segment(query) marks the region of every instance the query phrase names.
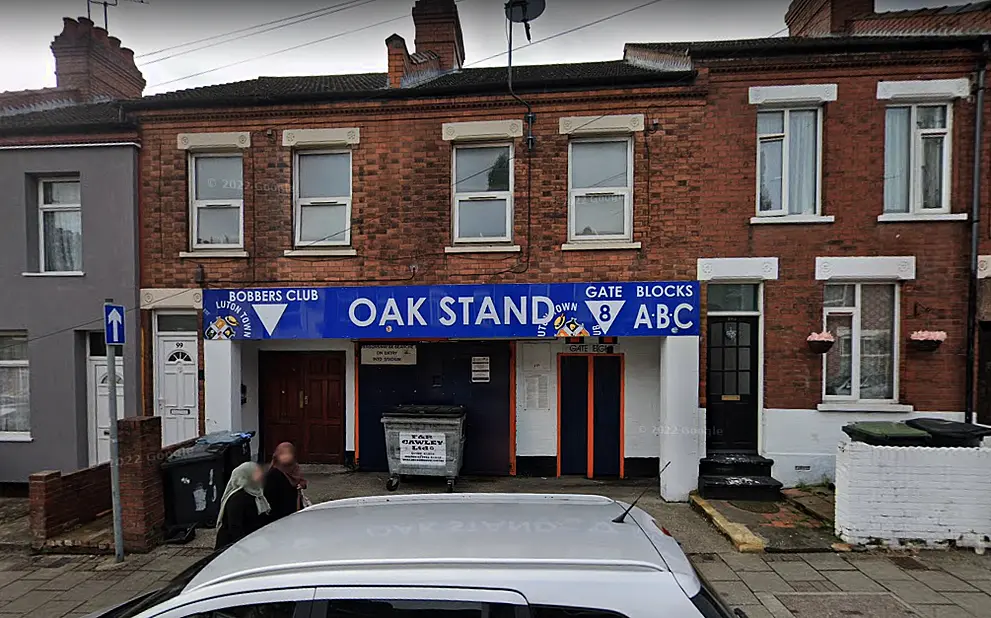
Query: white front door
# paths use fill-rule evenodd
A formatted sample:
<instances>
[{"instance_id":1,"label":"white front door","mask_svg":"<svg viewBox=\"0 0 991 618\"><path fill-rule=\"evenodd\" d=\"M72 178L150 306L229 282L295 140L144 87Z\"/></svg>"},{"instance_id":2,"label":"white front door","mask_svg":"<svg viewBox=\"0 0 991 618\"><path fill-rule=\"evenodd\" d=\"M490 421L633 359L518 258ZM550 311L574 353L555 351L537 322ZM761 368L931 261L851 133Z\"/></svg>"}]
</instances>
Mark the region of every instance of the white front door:
<instances>
[{"instance_id":1,"label":"white front door","mask_svg":"<svg viewBox=\"0 0 991 618\"><path fill-rule=\"evenodd\" d=\"M156 387L157 405L156 414L162 417L163 445L175 444L199 436L199 431L197 338L195 334L159 334L156 343Z\"/></svg>"},{"instance_id":2,"label":"white front door","mask_svg":"<svg viewBox=\"0 0 991 618\"><path fill-rule=\"evenodd\" d=\"M88 423L90 438L89 442L90 446L89 453L90 465L95 465L109 461L110 457L110 424L108 375L106 358L91 358L87 362ZM123 374L122 359L118 359L118 363L116 368L118 388L117 393L117 412L118 418L124 418Z\"/></svg>"}]
</instances>

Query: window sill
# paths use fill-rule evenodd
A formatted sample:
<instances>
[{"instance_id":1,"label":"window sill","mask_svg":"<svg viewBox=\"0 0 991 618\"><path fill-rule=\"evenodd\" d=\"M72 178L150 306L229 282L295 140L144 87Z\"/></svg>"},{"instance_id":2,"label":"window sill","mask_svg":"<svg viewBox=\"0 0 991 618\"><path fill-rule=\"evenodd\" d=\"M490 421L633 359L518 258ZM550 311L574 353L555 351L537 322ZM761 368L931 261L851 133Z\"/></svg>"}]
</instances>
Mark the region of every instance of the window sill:
<instances>
[{"instance_id":1,"label":"window sill","mask_svg":"<svg viewBox=\"0 0 991 618\"><path fill-rule=\"evenodd\" d=\"M517 245L483 245L463 245L449 246L444 248L445 254L459 254L482 253L521 253L521 246Z\"/></svg>"},{"instance_id":2,"label":"window sill","mask_svg":"<svg viewBox=\"0 0 991 618\"><path fill-rule=\"evenodd\" d=\"M357 255L357 251L349 247L342 247L340 248L312 249L302 249L288 250L284 251L284 257L298 257L302 258L311 257L352 257Z\"/></svg>"},{"instance_id":3,"label":"window sill","mask_svg":"<svg viewBox=\"0 0 991 618\"><path fill-rule=\"evenodd\" d=\"M851 401L849 402L831 401L818 404L816 409L822 412L866 412L889 413L910 413L914 411L913 405L890 403L875 403Z\"/></svg>"},{"instance_id":4,"label":"window sill","mask_svg":"<svg viewBox=\"0 0 991 618\"><path fill-rule=\"evenodd\" d=\"M642 245L641 242L615 241L585 241L581 242L571 242L561 245L561 251L567 251L600 250L640 250Z\"/></svg>"},{"instance_id":5,"label":"window sill","mask_svg":"<svg viewBox=\"0 0 991 618\"><path fill-rule=\"evenodd\" d=\"M11 442L24 443L33 442L33 438L29 432L0 432L0 442Z\"/></svg>"},{"instance_id":6,"label":"window sill","mask_svg":"<svg viewBox=\"0 0 991 618\"><path fill-rule=\"evenodd\" d=\"M833 223L835 220L835 216L807 215L785 215L783 216L758 216L750 218L750 224L822 224Z\"/></svg>"},{"instance_id":7,"label":"window sill","mask_svg":"<svg viewBox=\"0 0 991 618\"><path fill-rule=\"evenodd\" d=\"M231 258L245 258L249 257L248 252L236 250L198 250L189 252L179 252L179 259L188 259Z\"/></svg>"},{"instance_id":8,"label":"window sill","mask_svg":"<svg viewBox=\"0 0 991 618\"><path fill-rule=\"evenodd\" d=\"M969 217L969 213L939 213L929 214L907 213L885 213L877 216L877 221L883 223L912 222L956 221L966 221Z\"/></svg>"},{"instance_id":9,"label":"window sill","mask_svg":"<svg viewBox=\"0 0 991 618\"><path fill-rule=\"evenodd\" d=\"M28 277L82 277L86 274L82 271L52 271L50 272L23 272L21 276Z\"/></svg>"}]
</instances>

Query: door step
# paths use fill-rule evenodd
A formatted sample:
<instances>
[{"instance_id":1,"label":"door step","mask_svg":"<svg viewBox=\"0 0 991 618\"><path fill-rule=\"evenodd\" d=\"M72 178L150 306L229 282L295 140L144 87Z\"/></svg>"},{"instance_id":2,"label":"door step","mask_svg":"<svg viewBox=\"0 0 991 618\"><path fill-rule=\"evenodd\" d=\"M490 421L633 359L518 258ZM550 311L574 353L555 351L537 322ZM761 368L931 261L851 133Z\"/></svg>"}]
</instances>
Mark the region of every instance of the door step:
<instances>
[{"instance_id":1,"label":"door step","mask_svg":"<svg viewBox=\"0 0 991 618\"><path fill-rule=\"evenodd\" d=\"M714 453L700 460L699 473L704 476L763 476L770 477L774 461L756 454L744 453Z\"/></svg>"},{"instance_id":2,"label":"door step","mask_svg":"<svg viewBox=\"0 0 991 618\"><path fill-rule=\"evenodd\" d=\"M748 475L732 476L704 475L699 478L699 493L703 498L712 499L758 501L775 501L780 499L781 482L769 476Z\"/></svg>"}]
</instances>

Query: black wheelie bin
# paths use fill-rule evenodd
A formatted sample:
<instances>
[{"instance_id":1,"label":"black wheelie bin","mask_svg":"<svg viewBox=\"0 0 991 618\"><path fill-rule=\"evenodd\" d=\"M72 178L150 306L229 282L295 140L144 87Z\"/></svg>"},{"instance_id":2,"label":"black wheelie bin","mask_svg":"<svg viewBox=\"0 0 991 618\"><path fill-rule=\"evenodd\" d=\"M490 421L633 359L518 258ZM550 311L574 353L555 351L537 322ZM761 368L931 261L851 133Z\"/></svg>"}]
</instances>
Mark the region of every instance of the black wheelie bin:
<instances>
[{"instance_id":1,"label":"black wheelie bin","mask_svg":"<svg viewBox=\"0 0 991 618\"><path fill-rule=\"evenodd\" d=\"M906 421L907 425L916 429L925 431L931 435L929 446L946 447L980 447L984 437L991 435L991 428L982 426L936 418L917 418Z\"/></svg>"}]
</instances>

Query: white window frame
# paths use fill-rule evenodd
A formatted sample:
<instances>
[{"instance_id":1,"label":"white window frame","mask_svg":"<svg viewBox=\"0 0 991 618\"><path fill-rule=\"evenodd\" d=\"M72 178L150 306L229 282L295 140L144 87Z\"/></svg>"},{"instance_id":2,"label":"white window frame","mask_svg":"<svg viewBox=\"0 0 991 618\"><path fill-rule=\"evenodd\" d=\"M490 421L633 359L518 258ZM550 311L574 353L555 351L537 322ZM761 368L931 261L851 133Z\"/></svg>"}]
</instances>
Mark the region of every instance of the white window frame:
<instances>
[{"instance_id":1,"label":"white window frame","mask_svg":"<svg viewBox=\"0 0 991 618\"><path fill-rule=\"evenodd\" d=\"M907 102L888 105L885 109L885 129L887 125L887 109L910 108L909 124L912 131L909 159L910 182L909 187L909 203L907 212L883 212L888 215L927 215L946 214L950 212L950 199L951 193L953 106L952 101L924 101L920 102ZM923 208L922 203L923 189L922 185L923 141L925 135L942 135L944 139L942 172L943 176L941 202L941 208ZM919 107L941 107L946 108L946 129L921 129L917 127L917 113Z\"/></svg>"},{"instance_id":2,"label":"white window frame","mask_svg":"<svg viewBox=\"0 0 991 618\"><path fill-rule=\"evenodd\" d=\"M190 230L190 246L192 251L203 251L233 249L242 249L244 245L244 193L243 170L244 159L241 151L218 151L214 152L191 152L188 159L190 216L191 225ZM196 200L196 160L200 158L234 158L234 156L242 160L242 200ZM209 208L210 206L237 207L239 211L239 242L235 244L198 243L198 213L201 208Z\"/></svg>"},{"instance_id":3,"label":"white window frame","mask_svg":"<svg viewBox=\"0 0 991 618\"><path fill-rule=\"evenodd\" d=\"M353 154L350 148L337 148L333 149L294 150L293 163L294 228L294 245L297 249L326 246L347 247L351 244L353 178ZM313 198L303 198L299 197L300 169L300 157L311 155L337 155L348 154L349 182L349 194L345 196L325 196ZM302 206L344 206L346 214L345 220L346 226L344 240L338 241L325 239L317 241L305 241L301 239L302 229Z\"/></svg>"},{"instance_id":4,"label":"white window frame","mask_svg":"<svg viewBox=\"0 0 991 618\"><path fill-rule=\"evenodd\" d=\"M633 135L622 135L620 136L611 136L576 138L569 140L568 160L568 187L569 191L568 202L568 231L570 243L594 243L606 241L632 241L633 233L633 204L634 160ZM573 185L573 148L575 144L592 143L602 143L605 142L627 142L627 178L625 187L600 187L576 189ZM599 235L592 237L578 235L575 226L576 221L575 208L576 198L586 196L610 196L621 194L624 198L624 234Z\"/></svg>"},{"instance_id":5,"label":"white window frame","mask_svg":"<svg viewBox=\"0 0 991 618\"><path fill-rule=\"evenodd\" d=\"M38 234L39 256L38 272L67 273L82 272L82 263L77 271L50 270L46 270L45 249L45 230L44 213L49 212L79 212L82 218L82 205L81 180L80 176L66 176L62 177L43 177L37 179L38 201ZM56 183L59 182L77 182L80 186L80 202L75 204L58 204L46 205L44 199L44 188L47 183Z\"/></svg>"},{"instance_id":6,"label":"white window frame","mask_svg":"<svg viewBox=\"0 0 991 618\"><path fill-rule=\"evenodd\" d=\"M828 353L822 355L822 398L824 402L835 402L875 404L898 404L900 364L900 344L899 339L901 316L901 305L900 301L901 287L897 282L887 281L836 281L825 284L829 286L855 286L855 298L853 307L825 307L825 288L823 292L823 330L826 330L827 318L832 315L851 316L851 395L826 395L827 363ZM860 399L859 394L860 389L861 331L862 287L865 285L889 285L894 287L894 299L892 343L893 392L891 399Z\"/></svg>"},{"instance_id":7,"label":"white window frame","mask_svg":"<svg viewBox=\"0 0 991 618\"><path fill-rule=\"evenodd\" d=\"M515 185L515 147L513 142L479 142L477 143L458 143L453 146L452 155L452 179L451 183L452 201L452 220L453 224L452 237L454 244L491 244L512 242L514 223L514 207L513 200ZM504 148L508 146L509 150L509 191L466 192L460 194L457 190L457 154L459 150L463 150L483 148ZM460 216L459 201L463 200L470 201L475 200L484 201L504 199L506 203L506 226L505 233L501 237L471 238L460 238L459 233Z\"/></svg>"},{"instance_id":8,"label":"white window frame","mask_svg":"<svg viewBox=\"0 0 991 618\"><path fill-rule=\"evenodd\" d=\"M29 418L29 426L31 421L30 414L30 362L28 357L22 360L0 360L0 367L9 368L26 368L28 372L29 387L28 394ZM9 441L21 441L30 440L31 436L30 425L28 431L0 431L0 442ZM24 331L0 331L0 337L22 337L26 340L29 340L28 334Z\"/></svg>"},{"instance_id":9,"label":"white window frame","mask_svg":"<svg viewBox=\"0 0 991 618\"><path fill-rule=\"evenodd\" d=\"M783 113L783 132L763 135L757 132L755 188L755 202L756 216L760 218L769 217L789 217L793 218L810 217L817 217L821 216L823 141L823 108L819 106L797 106L793 107L779 107L761 108L757 110L758 114L767 113ZM816 184L814 213L789 213L790 146L789 117L791 112L814 111L817 116ZM761 146L764 142L782 140L782 193L780 210L762 211L760 207L761 191L761 165L762 161Z\"/></svg>"}]
</instances>

